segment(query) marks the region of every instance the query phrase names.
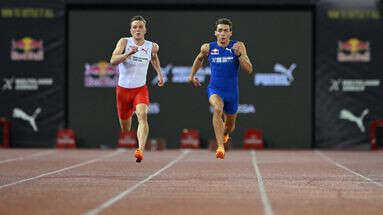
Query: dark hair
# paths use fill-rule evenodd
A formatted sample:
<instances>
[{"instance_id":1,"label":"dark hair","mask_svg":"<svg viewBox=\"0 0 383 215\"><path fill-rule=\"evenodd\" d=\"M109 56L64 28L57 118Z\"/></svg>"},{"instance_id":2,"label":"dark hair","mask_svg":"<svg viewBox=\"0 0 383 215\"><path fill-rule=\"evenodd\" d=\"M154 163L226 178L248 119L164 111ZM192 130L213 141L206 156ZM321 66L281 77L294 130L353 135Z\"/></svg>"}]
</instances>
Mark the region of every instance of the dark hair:
<instances>
[{"instance_id":1,"label":"dark hair","mask_svg":"<svg viewBox=\"0 0 383 215\"><path fill-rule=\"evenodd\" d=\"M135 21L140 21L144 22L145 26L146 25L146 21L142 16L138 15L137 16L133 16L130 21L130 23L134 22Z\"/></svg>"},{"instance_id":2,"label":"dark hair","mask_svg":"<svg viewBox=\"0 0 383 215\"><path fill-rule=\"evenodd\" d=\"M229 25L230 31L232 31L232 21L230 19L226 18L221 18L217 20L215 24L215 30L216 30L218 25L220 24Z\"/></svg>"}]
</instances>

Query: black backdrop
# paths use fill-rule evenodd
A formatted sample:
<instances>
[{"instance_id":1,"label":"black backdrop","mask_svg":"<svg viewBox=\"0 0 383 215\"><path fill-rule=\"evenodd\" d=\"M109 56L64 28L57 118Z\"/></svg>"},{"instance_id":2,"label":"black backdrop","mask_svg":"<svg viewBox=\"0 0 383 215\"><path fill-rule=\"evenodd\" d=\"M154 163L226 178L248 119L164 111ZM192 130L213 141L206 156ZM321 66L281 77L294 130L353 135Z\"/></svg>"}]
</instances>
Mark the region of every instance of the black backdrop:
<instances>
[{"instance_id":1,"label":"black backdrop","mask_svg":"<svg viewBox=\"0 0 383 215\"><path fill-rule=\"evenodd\" d=\"M150 88L151 102L159 105L159 113L149 114L150 137L164 136L170 147L178 147L178 137L182 128L198 128L204 140L214 138L211 123L211 118L205 88L209 77L207 69L199 73L206 78L202 88L194 89L185 82L193 61L202 43L214 40L214 23L217 18L228 17L232 19L234 26L232 39L244 41L258 77L250 76L241 71L239 78L240 86L240 113L233 139L233 147L240 147L245 128L260 128L264 131L267 144L271 147L295 147L306 148L311 146L311 104L312 26L311 11L281 11L204 11L194 10L190 11L164 10L149 11L115 10L70 10L69 15L69 126L75 129L82 140L82 146L114 145L117 138L118 122L115 107L114 87L84 87L84 72L86 64L94 65L103 60L108 61L118 39L127 35L129 31L129 20L131 16L140 14L147 18L148 24L147 39L156 42L160 45L159 57L168 81L162 90L151 83L155 76L154 70L149 68L148 84ZM274 69L275 64L280 64L285 69L296 63L296 68L291 68L294 80L287 86L275 86L287 84L286 77ZM158 110L157 106L150 111Z\"/></svg>"},{"instance_id":2,"label":"black backdrop","mask_svg":"<svg viewBox=\"0 0 383 215\"><path fill-rule=\"evenodd\" d=\"M341 148L365 145L369 142L369 122L383 117L382 81L383 73L381 72L383 55L383 40L382 15L378 7L379 1L357 1L359 2L326 0L317 5L317 28L316 43L317 49L316 68L316 116L315 120L316 142L317 147L326 148Z\"/></svg>"},{"instance_id":3,"label":"black backdrop","mask_svg":"<svg viewBox=\"0 0 383 215\"><path fill-rule=\"evenodd\" d=\"M64 108L65 102L64 98L65 89L64 85L65 63L65 6L61 3L21 3L0 2L0 25L1 29L0 40L0 116L5 117L11 122L11 147L49 147L53 145L58 128L64 126L65 118Z\"/></svg>"}]
</instances>

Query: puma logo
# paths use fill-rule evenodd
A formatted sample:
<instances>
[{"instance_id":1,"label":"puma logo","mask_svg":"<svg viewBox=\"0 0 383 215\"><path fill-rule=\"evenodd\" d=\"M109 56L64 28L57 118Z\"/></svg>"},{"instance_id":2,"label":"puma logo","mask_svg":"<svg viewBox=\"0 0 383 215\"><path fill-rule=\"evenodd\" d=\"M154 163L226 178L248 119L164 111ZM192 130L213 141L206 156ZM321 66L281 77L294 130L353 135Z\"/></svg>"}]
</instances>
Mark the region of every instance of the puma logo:
<instances>
[{"instance_id":1,"label":"puma logo","mask_svg":"<svg viewBox=\"0 0 383 215\"><path fill-rule=\"evenodd\" d=\"M365 132L365 128L363 124L363 120L365 116L369 113L369 110L367 109L364 110L359 117L356 116L348 110L344 109L343 108L340 112L339 118L342 119L348 120L357 124L357 125L361 131L361 132Z\"/></svg>"},{"instance_id":2,"label":"puma logo","mask_svg":"<svg viewBox=\"0 0 383 215\"><path fill-rule=\"evenodd\" d=\"M289 68L288 69L284 66L282 64L278 64L278 63L274 65L274 71L277 72L284 74L287 78L288 81L291 82L295 79L294 78L292 74L294 69L296 68L296 64L295 63L291 64Z\"/></svg>"},{"instance_id":3,"label":"puma logo","mask_svg":"<svg viewBox=\"0 0 383 215\"><path fill-rule=\"evenodd\" d=\"M144 51L147 55L148 54L148 50L143 48L141 48L140 51Z\"/></svg>"},{"instance_id":4,"label":"puma logo","mask_svg":"<svg viewBox=\"0 0 383 215\"><path fill-rule=\"evenodd\" d=\"M30 123L30 124L35 132L39 131L38 130L38 126L37 128L35 120L38 114L40 114L41 110L40 106L39 108L37 108L33 114L33 115L30 116L24 112L24 111L19 108L14 108L13 111L13 117L15 118L19 118L24 120Z\"/></svg>"},{"instance_id":5,"label":"puma logo","mask_svg":"<svg viewBox=\"0 0 383 215\"><path fill-rule=\"evenodd\" d=\"M297 68L297 64L294 63L287 67L279 63L276 63L273 68L273 73L256 73L254 77L254 85L257 86L290 86L294 80L293 73L296 68Z\"/></svg>"}]
</instances>

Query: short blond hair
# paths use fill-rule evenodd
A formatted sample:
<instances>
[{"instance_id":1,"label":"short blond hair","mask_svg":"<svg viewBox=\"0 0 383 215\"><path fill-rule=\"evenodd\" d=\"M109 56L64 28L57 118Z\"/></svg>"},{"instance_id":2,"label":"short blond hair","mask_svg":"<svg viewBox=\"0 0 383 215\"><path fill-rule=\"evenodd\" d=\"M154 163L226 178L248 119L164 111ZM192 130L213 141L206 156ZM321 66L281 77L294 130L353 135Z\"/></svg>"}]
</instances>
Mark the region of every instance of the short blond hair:
<instances>
[{"instance_id":1,"label":"short blond hair","mask_svg":"<svg viewBox=\"0 0 383 215\"><path fill-rule=\"evenodd\" d=\"M139 15L136 16L133 16L130 21L130 23L134 22L135 21L140 21L144 22L145 26L146 24L146 20L144 19L145 18Z\"/></svg>"}]
</instances>

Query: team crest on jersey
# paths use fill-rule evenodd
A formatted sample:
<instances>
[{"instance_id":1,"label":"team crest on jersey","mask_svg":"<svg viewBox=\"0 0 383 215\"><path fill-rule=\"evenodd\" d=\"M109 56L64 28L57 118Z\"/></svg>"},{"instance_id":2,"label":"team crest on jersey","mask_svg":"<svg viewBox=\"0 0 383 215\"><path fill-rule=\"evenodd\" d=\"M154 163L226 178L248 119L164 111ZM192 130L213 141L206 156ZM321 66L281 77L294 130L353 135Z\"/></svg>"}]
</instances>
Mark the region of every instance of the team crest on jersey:
<instances>
[{"instance_id":1,"label":"team crest on jersey","mask_svg":"<svg viewBox=\"0 0 383 215\"><path fill-rule=\"evenodd\" d=\"M216 49L212 49L211 52L212 55L218 55L219 54L219 50L215 48Z\"/></svg>"}]
</instances>

